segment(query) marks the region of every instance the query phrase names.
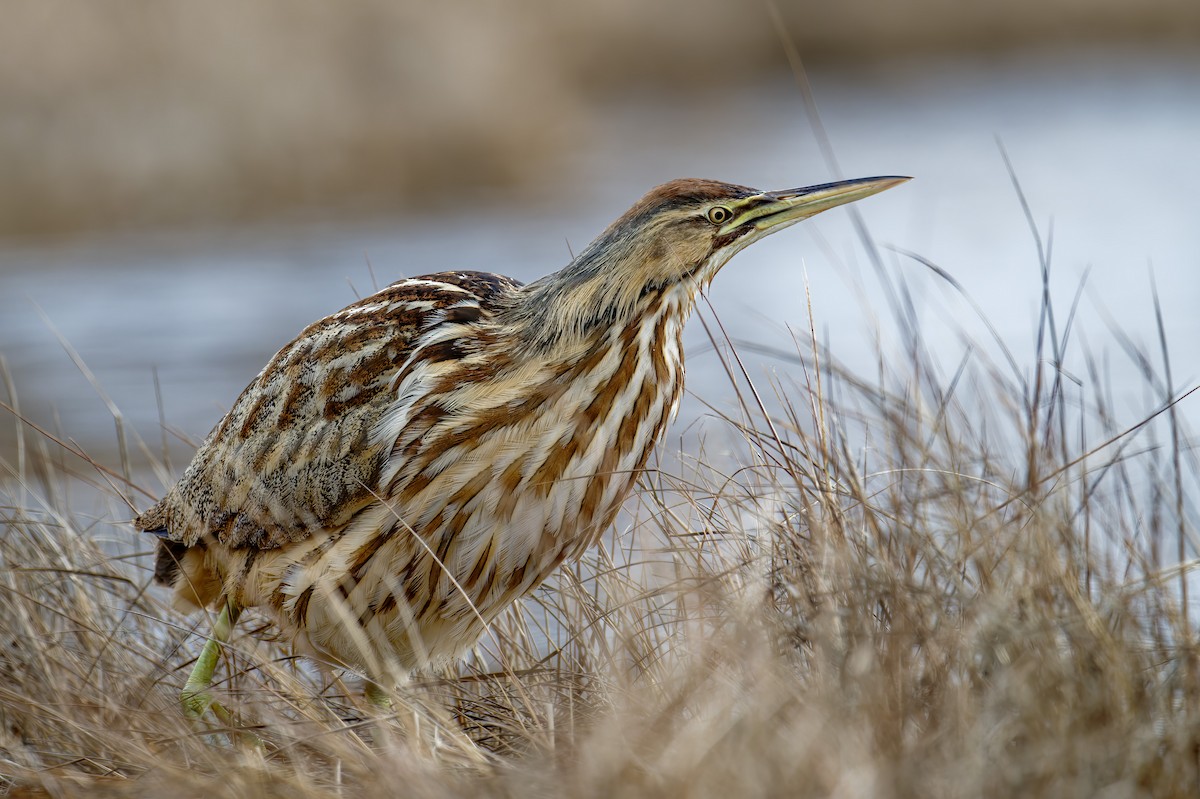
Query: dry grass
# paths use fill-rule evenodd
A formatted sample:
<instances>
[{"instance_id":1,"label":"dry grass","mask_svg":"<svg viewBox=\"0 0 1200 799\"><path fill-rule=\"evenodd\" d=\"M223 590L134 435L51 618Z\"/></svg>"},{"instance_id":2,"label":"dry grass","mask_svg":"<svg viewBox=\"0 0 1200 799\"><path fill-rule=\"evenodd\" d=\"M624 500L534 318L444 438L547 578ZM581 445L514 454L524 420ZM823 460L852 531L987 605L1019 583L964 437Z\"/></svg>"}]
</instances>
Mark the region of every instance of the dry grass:
<instances>
[{"instance_id":1,"label":"dry grass","mask_svg":"<svg viewBox=\"0 0 1200 799\"><path fill-rule=\"evenodd\" d=\"M881 353L879 373L867 381L848 373L817 348L795 354L794 385L774 386L780 409L767 413L744 386L740 414L725 419L737 444L729 457L698 443L689 460L647 475L628 528L495 625L491 637L455 673L420 675L387 719L369 719L344 690L243 628L216 688L262 745L189 727L178 711L176 696L205 629L169 610L149 583L142 540L121 528L120 480L100 492L114 506L90 518L66 492L90 479L67 475L62 457L36 457L34 435L20 464L8 463L0 515L0 772L11 795L342 796L915 796L1176 796L1200 791L1200 711L1193 631L1181 602L1180 540L1191 533L1182 515L1183 483L1196 477L1187 440L1171 410L1126 436L1100 384L1067 386L1059 379L1071 325L1057 326L1048 294L1034 366L1024 370L974 354L944 378L902 312L897 353ZM1142 353L1147 390L1168 397L1177 392Z\"/></svg>"}]
</instances>

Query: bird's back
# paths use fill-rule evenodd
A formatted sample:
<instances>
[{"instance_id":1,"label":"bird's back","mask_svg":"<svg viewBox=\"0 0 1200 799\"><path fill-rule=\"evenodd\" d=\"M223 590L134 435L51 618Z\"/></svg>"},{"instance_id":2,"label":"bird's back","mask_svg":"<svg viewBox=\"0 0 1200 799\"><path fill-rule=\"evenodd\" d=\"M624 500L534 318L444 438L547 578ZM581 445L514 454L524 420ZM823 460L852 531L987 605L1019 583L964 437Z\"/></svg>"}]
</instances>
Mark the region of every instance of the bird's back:
<instances>
[{"instance_id":1,"label":"bird's back","mask_svg":"<svg viewBox=\"0 0 1200 799\"><path fill-rule=\"evenodd\" d=\"M179 562L186 551L218 545L230 550L271 550L345 525L379 496L379 473L389 454L381 439L372 440L372 430L395 404L395 379L421 335L440 325L485 319L500 298L521 286L514 280L486 273L451 272L400 281L313 324L280 350L244 391L202 444L180 480L161 501L134 520L136 528L157 534L162 541L156 575L161 583L177 584ZM177 585L186 604L208 604L217 596L192 597L189 587Z\"/></svg>"}]
</instances>

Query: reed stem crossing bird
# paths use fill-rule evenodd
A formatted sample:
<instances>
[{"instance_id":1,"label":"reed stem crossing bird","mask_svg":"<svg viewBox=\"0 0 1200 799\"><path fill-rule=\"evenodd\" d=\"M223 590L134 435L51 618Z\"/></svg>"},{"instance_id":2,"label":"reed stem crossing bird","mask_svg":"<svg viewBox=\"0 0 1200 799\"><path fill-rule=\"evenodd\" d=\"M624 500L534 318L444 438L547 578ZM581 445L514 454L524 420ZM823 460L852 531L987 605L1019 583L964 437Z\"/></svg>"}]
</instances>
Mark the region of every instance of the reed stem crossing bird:
<instances>
[{"instance_id":1,"label":"reed stem crossing bird","mask_svg":"<svg viewBox=\"0 0 1200 799\"><path fill-rule=\"evenodd\" d=\"M360 668L379 686L435 661L456 656L475 642L495 615L542 583L562 562L578 558L612 522L677 408L684 377L681 331L699 293L735 253L765 236L830 208L870 196L908 179L876 176L772 193L710 180L680 179L653 189L561 270L528 285L488 272L446 272L402 280L311 325L275 355L209 435L176 485L133 523L160 538L154 577L173 588L177 606L218 609L218 623L184 688L184 709L197 718L212 704L208 692L220 650L243 607L258 607L272 617L298 651L327 664Z\"/></svg>"}]
</instances>

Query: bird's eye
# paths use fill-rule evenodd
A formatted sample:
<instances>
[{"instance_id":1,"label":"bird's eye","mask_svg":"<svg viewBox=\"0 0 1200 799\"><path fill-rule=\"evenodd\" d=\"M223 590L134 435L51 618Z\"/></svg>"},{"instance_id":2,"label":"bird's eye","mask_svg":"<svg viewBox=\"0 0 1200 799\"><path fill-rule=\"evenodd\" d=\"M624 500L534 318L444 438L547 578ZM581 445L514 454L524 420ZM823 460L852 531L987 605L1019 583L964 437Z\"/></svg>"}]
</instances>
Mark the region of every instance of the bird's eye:
<instances>
[{"instance_id":1,"label":"bird's eye","mask_svg":"<svg viewBox=\"0 0 1200 799\"><path fill-rule=\"evenodd\" d=\"M710 209L707 214L707 218L710 223L719 225L729 221L732 217L732 213L728 208L717 206Z\"/></svg>"}]
</instances>

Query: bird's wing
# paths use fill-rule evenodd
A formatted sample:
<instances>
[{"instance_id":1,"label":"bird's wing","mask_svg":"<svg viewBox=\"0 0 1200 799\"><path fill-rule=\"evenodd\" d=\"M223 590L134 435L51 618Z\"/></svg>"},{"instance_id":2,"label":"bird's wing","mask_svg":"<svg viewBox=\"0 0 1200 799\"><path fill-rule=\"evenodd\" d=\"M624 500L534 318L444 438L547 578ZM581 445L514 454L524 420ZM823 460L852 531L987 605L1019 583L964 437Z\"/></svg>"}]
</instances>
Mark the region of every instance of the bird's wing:
<instances>
[{"instance_id":1,"label":"bird's wing","mask_svg":"<svg viewBox=\"0 0 1200 799\"><path fill-rule=\"evenodd\" d=\"M371 439L371 430L395 398L395 378L422 334L439 324L487 321L498 298L520 287L520 283L498 275L473 272L450 272L403 280L307 327L297 338L280 350L247 388L201 446L181 479L160 502L134 520L135 527L189 547L211 539L233 548L272 549L307 537L317 530L339 529L375 499L387 445Z\"/></svg>"}]
</instances>

